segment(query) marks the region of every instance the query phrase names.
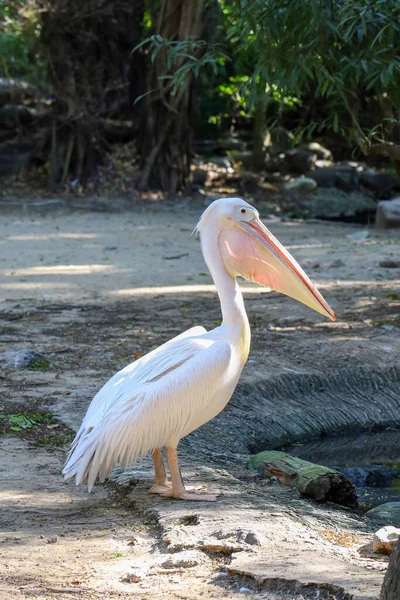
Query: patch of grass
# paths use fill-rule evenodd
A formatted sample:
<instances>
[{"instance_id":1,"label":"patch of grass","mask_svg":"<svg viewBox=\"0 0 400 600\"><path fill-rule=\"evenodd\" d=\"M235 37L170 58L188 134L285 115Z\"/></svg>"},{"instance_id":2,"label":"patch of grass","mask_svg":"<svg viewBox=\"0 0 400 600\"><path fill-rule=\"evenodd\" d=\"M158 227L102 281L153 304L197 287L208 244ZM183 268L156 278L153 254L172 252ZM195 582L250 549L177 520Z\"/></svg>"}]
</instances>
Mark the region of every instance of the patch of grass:
<instances>
[{"instance_id":1,"label":"patch of grass","mask_svg":"<svg viewBox=\"0 0 400 600\"><path fill-rule=\"evenodd\" d=\"M32 361L29 365L29 370L40 371L48 371L50 367L50 362L44 359L37 359Z\"/></svg>"},{"instance_id":2,"label":"patch of grass","mask_svg":"<svg viewBox=\"0 0 400 600\"><path fill-rule=\"evenodd\" d=\"M74 437L74 432L63 424L58 422L57 418L52 413L44 412L37 412L23 411L25 412L0 414L0 434L14 434L30 442L35 446L44 447L51 449L59 448L67 446L71 443Z\"/></svg>"},{"instance_id":3,"label":"patch of grass","mask_svg":"<svg viewBox=\"0 0 400 600\"><path fill-rule=\"evenodd\" d=\"M20 432L38 425L45 424L54 424L56 421L51 413L14 413L0 415L0 421L5 429L16 432Z\"/></svg>"},{"instance_id":4,"label":"patch of grass","mask_svg":"<svg viewBox=\"0 0 400 600\"><path fill-rule=\"evenodd\" d=\"M64 433L55 433L38 437L35 440L35 445L39 447L47 447L60 448L65 446L69 446L72 442L74 438L74 434L69 432Z\"/></svg>"}]
</instances>

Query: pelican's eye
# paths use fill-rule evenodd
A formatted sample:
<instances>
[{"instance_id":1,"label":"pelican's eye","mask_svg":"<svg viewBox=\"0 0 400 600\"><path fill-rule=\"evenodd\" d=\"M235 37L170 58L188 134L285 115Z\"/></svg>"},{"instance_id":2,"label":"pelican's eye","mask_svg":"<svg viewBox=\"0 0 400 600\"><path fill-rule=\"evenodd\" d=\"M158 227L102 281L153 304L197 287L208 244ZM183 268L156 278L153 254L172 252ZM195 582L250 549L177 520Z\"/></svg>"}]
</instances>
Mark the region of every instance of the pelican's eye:
<instances>
[{"instance_id":1,"label":"pelican's eye","mask_svg":"<svg viewBox=\"0 0 400 600\"><path fill-rule=\"evenodd\" d=\"M244 208L242 208L240 212L243 214L247 213L246 212L246 209Z\"/></svg>"}]
</instances>

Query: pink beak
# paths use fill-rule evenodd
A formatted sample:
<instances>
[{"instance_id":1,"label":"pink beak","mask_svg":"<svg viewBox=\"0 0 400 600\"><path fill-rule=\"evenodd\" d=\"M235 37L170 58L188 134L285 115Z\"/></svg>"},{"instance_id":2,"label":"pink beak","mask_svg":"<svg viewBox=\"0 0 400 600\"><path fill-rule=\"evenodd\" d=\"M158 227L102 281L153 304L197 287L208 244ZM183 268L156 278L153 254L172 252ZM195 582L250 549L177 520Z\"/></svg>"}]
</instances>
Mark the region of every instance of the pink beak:
<instances>
[{"instance_id":1,"label":"pink beak","mask_svg":"<svg viewBox=\"0 0 400 600\"><path fill-rule=\"evenodd\" d=\"M236 227L222 231L219 237L219 246L222 257L228 271L233 277L239 276L278 291L299 301L332 320L336 320L336 315L312 282L297 262L264 225L259 219L255 218L251 221L240 221Z\"/></svg>"}]
</instances>

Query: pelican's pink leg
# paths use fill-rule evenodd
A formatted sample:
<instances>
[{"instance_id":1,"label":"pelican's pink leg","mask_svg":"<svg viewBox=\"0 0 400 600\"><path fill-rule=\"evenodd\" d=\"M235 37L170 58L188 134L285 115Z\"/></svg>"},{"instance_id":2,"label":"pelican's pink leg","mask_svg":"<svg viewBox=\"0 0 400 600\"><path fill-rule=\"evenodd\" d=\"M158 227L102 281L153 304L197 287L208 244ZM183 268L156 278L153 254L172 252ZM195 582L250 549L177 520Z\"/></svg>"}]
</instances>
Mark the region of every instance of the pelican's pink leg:
<instances>
[{"instance_id":1,"label":"pelican's pink leg","mask_svg":"<svg viewBox=\"0 0 400 600\"><path fill-rule=\"evenodd\" d=\"M152 457L154 465L155 475L155 484L148 491L148 493L153 494L158 494L171 488L171 484L167 480L164 464L162 456L161 448L157 448L152 454Z\"/></svg>"},{"instance_id":2,"label":"pelican's pink leg","mask_svg":"<svg viewBox=\"0 0 400 600\"><path fill-rule=\"evenodd\" d=\"M159 493L162 496L186 500L197 501L217 501L217 495L213 495L191 494L186 491L182 480L178 463L178 453L176 448L166 448L167 459L171 477L172 487L171 489L165 489Z\"/></svg>"}]
</instances>

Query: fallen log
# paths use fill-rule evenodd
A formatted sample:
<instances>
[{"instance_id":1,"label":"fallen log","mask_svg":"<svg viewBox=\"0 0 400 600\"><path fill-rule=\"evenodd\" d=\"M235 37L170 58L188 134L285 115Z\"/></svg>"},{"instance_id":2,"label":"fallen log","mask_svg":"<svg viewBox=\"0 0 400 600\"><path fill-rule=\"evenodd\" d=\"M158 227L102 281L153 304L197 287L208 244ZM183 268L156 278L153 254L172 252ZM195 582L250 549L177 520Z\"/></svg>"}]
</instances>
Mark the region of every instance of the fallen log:
<instances>
[{"instance_id":1,"label":"fallen log","mask_svg":"<svg viewBox=\"0 0 400 600\"><path fill-rule=\"evenodd\" d=\"M262 475L269 476L274 476L283 484L297 489L301 495L312 499L319 503L331 502L348 507L354 508L358 505L356 488L344 475L329 468L306 461L279 451L264 451L253 456L248 466Z\"/></svg>"}]
</instances>

